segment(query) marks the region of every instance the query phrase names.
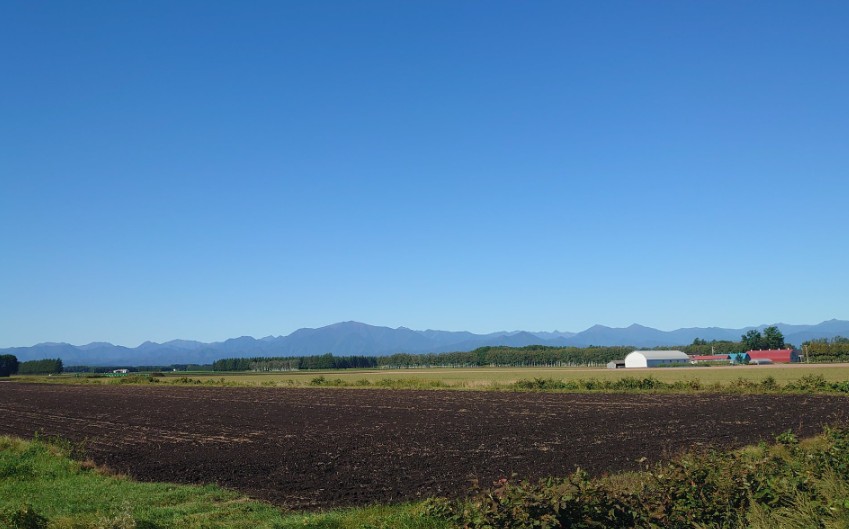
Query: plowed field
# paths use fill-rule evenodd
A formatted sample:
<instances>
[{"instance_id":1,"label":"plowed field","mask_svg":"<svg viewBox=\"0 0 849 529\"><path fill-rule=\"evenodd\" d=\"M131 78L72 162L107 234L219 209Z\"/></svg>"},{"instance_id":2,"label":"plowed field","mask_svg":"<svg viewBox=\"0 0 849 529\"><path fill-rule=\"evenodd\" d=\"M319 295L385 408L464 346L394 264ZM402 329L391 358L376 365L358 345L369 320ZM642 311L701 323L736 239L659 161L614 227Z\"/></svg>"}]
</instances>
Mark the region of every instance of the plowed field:
<instances>
[{"instance_id":1,"label":"plowed field","mask_svg":"<svg viewBox=\"0 0 849 529\"><path fill-rule=\"evenodd\" d=\"M140 480L188 483L216 483L283 506L302 509L403 501L435 495L463 495L474 477L485 483L515 472L524 479L567 474L579 466L594 474L636 468L639 457L658 460L694 446L712 445L725 449L758 442L790 428L801 436L817 434L824 424L849 416L849 399L824 396L580 394L329 389L285 389L147 386L85 386L2 383L0 387L0 433L29 437L36 431L86 441L92 459Z\"/></svg>"}]
</instances>

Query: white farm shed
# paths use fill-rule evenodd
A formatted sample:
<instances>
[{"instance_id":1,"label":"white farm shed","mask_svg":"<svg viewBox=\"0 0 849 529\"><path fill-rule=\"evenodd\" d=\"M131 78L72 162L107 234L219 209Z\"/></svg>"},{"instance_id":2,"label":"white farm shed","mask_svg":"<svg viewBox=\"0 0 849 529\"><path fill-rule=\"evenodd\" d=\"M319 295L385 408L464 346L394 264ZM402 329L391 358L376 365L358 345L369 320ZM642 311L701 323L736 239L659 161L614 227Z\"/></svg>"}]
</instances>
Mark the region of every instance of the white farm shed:
<instances>
[{"instance_id":1,"label":"white farm shed","mask_svg":"<svg viewBox=\"0 0 849 529\"><path fill-rule=\"evenodd\" d=\"M638 368L655 367L663 365L678 364L689 364L689 358L687 354L681 351L673 350L651 350L647 351L634 351L625 357L625 368Z\"/></svg>"}]
</instances>

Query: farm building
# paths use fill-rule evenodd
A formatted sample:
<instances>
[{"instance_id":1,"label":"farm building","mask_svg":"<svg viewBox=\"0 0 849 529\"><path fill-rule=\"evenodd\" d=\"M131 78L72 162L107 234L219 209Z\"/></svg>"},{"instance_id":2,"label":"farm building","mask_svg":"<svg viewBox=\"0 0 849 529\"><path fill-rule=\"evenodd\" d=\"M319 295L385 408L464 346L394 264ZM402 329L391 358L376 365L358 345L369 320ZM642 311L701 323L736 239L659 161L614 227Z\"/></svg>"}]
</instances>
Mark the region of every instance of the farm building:
<instances>
[{"instance_id":1,"label":"farm building","mask_svg":"<svg viewBox=\"0 0 849 529\"><path fill-rule=\"evenodd\" d=\"M636 368L655 367L665 365L688 364L690 360L689 356L684 352L675 350L657 351L652 350L650 351L634 351L626 356L625 361L625 368Z\"/></svg>"},{"instance_id":2,"label":"farm building","mask_svg":"<svg viewBox=\"0 0 849 529\"><path fill-rule=\"evenodd\" d=\"M779 349L775 350L749 350L747 353L752 361L759 359L768 359L775 363L785 363L798 362L799 358L798 353L792 349Z\"/></svg>"},{"instance_id":3,"label":"farm building","mask_svg":"<svg viewBox=\"0 0 849 529\"><path fill-rule=\"evenodd\" d=\"M695 355L690 357L691 362L695 363L706 362L731 362L730 356L726 354L724 355Z\"/></svg>"},{"instance_id":4,"label":"farm building","mask_svg":"<svg viewBox=\"0 0 849 529\"><path fill-rule=\"evenodd\" d=\"M625 366L625 360L613 360L607 364L607 368L610 369L615 369L624 368Z\"/></svg>"},{"instance_id":5,"label":"farm building","mask_svg":"<svg viewBox=\"0 0 849 529\"><path fill-rule=\"evenodd\" d=\"M737 352L739 353L730 353L728 356L731 363L736 364L748 364L751 360L748 353Z\"/></svg>"}]
</instances>

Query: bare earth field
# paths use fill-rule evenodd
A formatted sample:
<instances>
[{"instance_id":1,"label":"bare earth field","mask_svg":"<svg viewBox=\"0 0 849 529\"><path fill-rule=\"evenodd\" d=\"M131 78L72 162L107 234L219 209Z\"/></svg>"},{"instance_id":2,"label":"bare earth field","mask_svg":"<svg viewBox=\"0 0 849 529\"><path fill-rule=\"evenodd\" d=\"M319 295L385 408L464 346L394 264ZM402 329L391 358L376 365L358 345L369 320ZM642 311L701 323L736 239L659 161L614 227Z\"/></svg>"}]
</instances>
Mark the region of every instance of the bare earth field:
<instances>
[{"instance_id":1,"label":"bare earth field","mask_svg":"<svg viewBox=\"0 0 849 529\"><path fill-rule=\"evenodd\" d=\"M461 496L475 477L486 483L515 472L523 478L567 475L579 466L593 474L635 469L641 456L656 461L697 445L728 449L758 442L790 429L802 437L818 433L823 425L849 417L849 398L820 396L728 395L571 394L388 390L56 385L0 383L0 433L30 438L35 432L86 441L92 459L140 480L219 484L286 507L304 509L405 501L436 495Z\"/></svg>"}]
</instances>

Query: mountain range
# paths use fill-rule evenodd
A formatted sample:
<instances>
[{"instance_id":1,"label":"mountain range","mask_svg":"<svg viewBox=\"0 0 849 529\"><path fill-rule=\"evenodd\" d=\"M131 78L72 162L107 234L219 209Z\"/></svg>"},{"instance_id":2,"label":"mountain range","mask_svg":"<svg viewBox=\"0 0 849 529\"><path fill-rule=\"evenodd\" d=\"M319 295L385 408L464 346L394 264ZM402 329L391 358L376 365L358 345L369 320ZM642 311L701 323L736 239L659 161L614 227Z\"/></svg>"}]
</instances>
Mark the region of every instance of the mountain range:
<instances>
[{"instance_id":1,"label":"mountain range","mask_svg":"<svg viewBox=\"0 0 849 529\"><path fill-rule=\"evenodd\" d=\"M694 339L738 341L750 329L762 330L766 325L729 329L715 327L678 329L673 331L663 331L635 324L621 329L598 325L577 333L512 331L478 334L463 331L413 330L404 327L394 328L369 325L351 321L315 328L302 328L286 336L270 336L258 339L247 336L211 343L183 340L175 340L163 343L146 342L133 349L101 341L79 346L64 343L43 343L32 346L0 349L0 354L13 354L21 361L60 357L66 366L79 365L102 366L165 366L173 364L207 364L222 358L264 356L301 356L331 353L338 356L357 355L381 356L397 353L415 353L469 351L482 346L520 346L535 345L560 346L605 346L618 345L642 348L691 344ZM849 335L849 321L832 319L815 325L774 324L780 329L788 343L798 345L807 340Z\"/></svg>"}]
</instances>

